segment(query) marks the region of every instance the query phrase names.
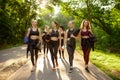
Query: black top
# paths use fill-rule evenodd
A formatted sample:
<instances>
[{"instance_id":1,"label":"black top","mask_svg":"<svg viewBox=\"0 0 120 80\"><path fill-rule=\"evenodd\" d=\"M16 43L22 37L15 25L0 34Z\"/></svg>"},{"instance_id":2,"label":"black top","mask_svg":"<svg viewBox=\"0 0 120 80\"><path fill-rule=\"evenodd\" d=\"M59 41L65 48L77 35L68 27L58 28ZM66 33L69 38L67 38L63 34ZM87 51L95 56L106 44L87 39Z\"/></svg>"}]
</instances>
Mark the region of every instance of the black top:
<instances>
[{"instance_id":1,"label":"black top","mask_svg":"<svg viewBox=\"0 0 120 80\"><path fill-rule=\"evenodd\" d=\"M61 33L61 37L65 38L64 37L64 33L65 32Z\"/></svg>"},{"instance_id":2,"label":"black top","mask_svg":"<svg viewBox=\"0 0 120 80\"><path fill-rule=\"evenodd\" d=\"M72 30L69 29L67 33L67 38L70 38L71 34L73 34L74 29Z\"/></svg>"},{"instance_id":3,"label":"black top","mask_svg":"<svg viewBox=\"0 0 120 80\"><path fill-rule=\"evenodd\" d=\"M50 34L46 34L45 36L45 40L50 40L51 38Z\"/></svg>"},{"instance_id":4,"label":"black top","mask_svg":"<svg viewBox=\"0 0 120 80\"><path fill-rule=\"evenodd\" d=\"M45 40L50 40L51 35L48 33L44 31L43 33L46 35L43 36L43 40L44 40L47 41Z\"/></svg>"},{"instance_id":5,"label":"black top","mask_svg":"<svg viewBox=\"0 0 120 80\"><path fill-rule=\"evenodd\" d=\"M45 40L45 36L47 35L47 32L44 31L43 33L44 35L42 37L43 40Z\"/></svg>"},{"instance_id":6,"label":"black top","mask_svg":"<svg viewBox=\"0 0 120 80\"><path fill-rule=\"evenodd\" d=\"M39 36L39 34L38 27L36 31L33 31L31 27L30 32L30 36L33 35Z\"/></svg>"},{"instance_id":7,"label":"black top","mask_svg":"<svg viewBox=\"0 0 120 80\"><path fill-rule=\"evenodd\" d=\"M67 40L67 45L75 47L76 45L76 43L75 38L72 38L71 35L72 34L74 33L74 29L72 30L69 29L67 33L68 41Z\"/></svg>"},{"instance_id":8,"label":"black top","mask_svg":"<svg viewBox=\"0 0 120 80\"><path fill-rule=\"evenodd\" d=\"M51 35L51 37L59 37L59 33L57 29L57 31L52 30Z\"/></svg>"}]
</instances>

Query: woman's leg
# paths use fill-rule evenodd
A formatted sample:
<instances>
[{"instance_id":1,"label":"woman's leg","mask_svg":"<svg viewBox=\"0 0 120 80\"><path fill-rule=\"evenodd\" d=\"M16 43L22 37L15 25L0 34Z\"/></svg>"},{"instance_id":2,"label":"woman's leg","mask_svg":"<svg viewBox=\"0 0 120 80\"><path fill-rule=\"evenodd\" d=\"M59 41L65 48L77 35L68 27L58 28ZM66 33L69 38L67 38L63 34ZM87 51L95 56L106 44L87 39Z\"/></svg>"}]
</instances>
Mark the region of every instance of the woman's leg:
<instances>
[{"instance_id":1,"label":"woman's leg","mask_svg":"<svg viewBox=\"0 0 120 80\"><path fill-rule=\"evenodd\" d=\"M55 68L54 57L53 48L54 47L50 45L52 44L48 44L49 46L49 48L51 56L51 60L53 64L53 70Z\"/></svg>"},{"instance_id":2,"label":"woman's leg","mask_svg":"<svg viewBox=\"0 0 120 80\"><path fill-rule=\"evenodd\" d=\"M85 65L85 69L88 73L89 71L88 66L89 60L90 50L92 49L89 48L85 50L83 50L84 56Z\"/></svg>"},{"instance_id":3,"label":"woman's leg","mask_svg":"<svg viewBox=\"0 0 120 80\"><path fill-rule=\"evenodd\" d=\"M48 55L49 46L48 48L48 43L46 43L47 49L47 53Z\"/></svg>"},{"instance_id":4,"label":"woman's leg","mask_svg":"<svg viewBox=\"0 0 120 80\"><path fill-rule=\"evenodd\" d=\"M43 42L44 54L45 56L45 52L46 44L47 43Z\"/></svg>"},{"instance_id":5,"label":"woman's leg","mask_svg":"<svg viewBox=\"0 0 120 80\"><path fill-rule=\"evenodd\" d=\"M31 59L32 64L34 67L34 53L33 46L31 44L30 47Z\"/></svg>"},{"instance_id":6,"label":"woman's leg","mask_svg":"<svg viewBox=\"0 0 120 80\"><path fill-rule=\"evenodd\" d=\"M62 56L64 59L64 48L62 51Z\"/></svg>"},{"instance_id":7,"label":"woman's leg","mask_svg":"<svg viewBox=\"0 0 120 80\"><path fill-rule=\"evenodd\" d=\"M85 65L86 63L86 51L87 50L83 49L83 54Z\"/></svg>"},{"instance_id":8,"label":"woman's leg","mask_svg":"<svg viewBox=\"0 0 120 80\"><path fill-rule=\"evenodd\" d=\"M58 67L57 55L58 49L58 42L55 41L54 44L54 49L53 47L54 51L54 56L56 64L56 67Z\"/></svg>"},{"instance_id":9,"label":"woman's leg","mask_svg":"<svg viewBox=\"0 0 120 80\"><path fill-rule=\"evenodd\" d=\"M70 66L73 66L73 51L71 47L71 46L68 45L67 47L67 51L69 56L69 62Z\"/></svg>"},{"instance_id":10,"label":"woman's leg","mask_svg":"<svg viewBox=\"0 0 120 80\"><path fill-rule=\"evenodd\" d=\"M61 59L61 51L59 49L59 53Z\"/></svg>"},{"instance_id":11,"label":"woman's leg","mask_svg":"<svg viewBox=\"0 0 120 80\"><path fill-rule=\"evenodd\" d=\"M32 73L35 69L34 56L34 46L30 45L30 49L31 57L31 61L33 66L31 70Z\"/></svg>"},{"instance_id":12,"label":"woman's leg","mask_svg":"<svg viewBox=\"0 0 120 80\"><path fill-rule=\"evenodd\" d=\"M73 64L74 52L75 48L68 45L67 47L67 51L69 56L69 61L70 67L69 72L70 74L73 70Z\"/></svg>"},{"instance_id":13,"label":"woman's leg","mask_svg":"<svg viewBox=\"0 0 120 80\"><path fill-rule=\"evenodd\" d=\"M84 64L88 65L89 61L90 50L92 49L88 48L86 51L86 63Z\"/></svg>"},{"instance_id":14,"label":"woman's leg","mask_svg":"<svg viewBox=\"0 0 120 80\"><path fill-rule=\"evenodd\" d=\"M63 58L64 58L64 46L65 48L64 43L64 39L62 39L61 42L62 49L61 53Z\"/></svg>"},{"instance_id":15,"label":"woman's leg","mask_svg":"<svg viewBox=\"0 0 120 80\"><path fill-rule=\"evenodd\" d=\"M38 54L38 49L35 49L35 58L36 62L35 60L35 66L37 66Z\"/></svg>"},{"instance_id":16,"label":"woman's leg","mask_svg":"<svg viewBox=\"0 0 120 80\"><path fill-rule=\"evenodd\" d=\"M88 65L89 59L90 50L92 49L89 48L87 49L85 49L83 50L84 56L85 65Z\"/></svg>"}]
</instances>

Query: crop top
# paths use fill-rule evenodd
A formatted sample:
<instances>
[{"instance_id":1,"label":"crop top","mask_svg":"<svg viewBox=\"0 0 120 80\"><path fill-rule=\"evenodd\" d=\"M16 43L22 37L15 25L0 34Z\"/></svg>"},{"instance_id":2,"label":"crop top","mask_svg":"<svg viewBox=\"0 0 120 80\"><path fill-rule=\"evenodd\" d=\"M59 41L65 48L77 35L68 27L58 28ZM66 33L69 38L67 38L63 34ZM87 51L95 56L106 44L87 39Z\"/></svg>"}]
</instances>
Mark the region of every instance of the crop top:
<instances>
[{"instance_id":1,"label":"crop top","mask_svg":"<svg viewBox=\"0 0 120 80\"><path fill-rule=\"evenodd\" d=\"M88 31L81 31L81 36L89 36L90 32Z\"/></svg>"},{"instance_id":2,"label":"crop top","mask_svg":"<svg viewBox=\"0 0 120 80\"><path fill-rule=\"evenodd\" d=\"M33 31L31 27L30 29L30 36L33 35L39 36L39 34L38 27L36 31Z\"/></svg>"},{"instance_id":3,"label":"crop top","mask_svg":"<svg viewBox=\"0 0 120 80\"><path fill-rule=\"evenodd\" d=\"M57 31L52 30L51 35L51 37L59 37L59 33L57 29Z\"/></svg>"}]
</instances>

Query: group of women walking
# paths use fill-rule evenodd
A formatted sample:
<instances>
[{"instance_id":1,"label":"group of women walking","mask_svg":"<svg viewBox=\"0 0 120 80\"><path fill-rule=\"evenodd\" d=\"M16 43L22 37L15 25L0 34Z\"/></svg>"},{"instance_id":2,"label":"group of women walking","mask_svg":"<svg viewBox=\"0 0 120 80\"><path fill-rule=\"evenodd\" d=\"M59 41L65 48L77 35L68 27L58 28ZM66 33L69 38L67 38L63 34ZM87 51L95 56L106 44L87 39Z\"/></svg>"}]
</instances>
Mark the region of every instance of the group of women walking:
<instances>
[{"instance_id":1,"label":"group of women walking","mask_svg":"<svg viewBox=\"0 0 120 80\"><path fill-rule=\"evenodd\" d=\"M31 60L33 67L31 71L35 71L37 65L38 53L39 48L42 48L42 43L43 45L43 49L44 55L47 55L49 49L51 56L51 60L53 65L52 66L52 70L54 70L59 66L57 54L59 51L59 56L64 59L65 58L64 53L65 45L68 53L69 59L69 66L70 64L69 72L72 72L74 68L73 69L73 64L74 54L76 46L76 40L80 40L81 45L81 49L83 50L85 66L85 70L89 71L88 68L89 56L91 48L91 44L89 38L90 38L90 34L92 34L91 26L89 21L87 20L83 20L80 27L79 31L77 35L74 35L74 34L76 30L74 26L74 22L73 21L69 21L68 24L68 29L65 31L63 26L58 26L58 23L54 21L51 23L52 27L50 30L50 27L46 25L43 32L41 32L41 29L37 27L37 20L33 20L32 23L32 27L29 28L27 34L28 39L29 37L29 44L28 42L30 52L31 54ZM40 41L41 44L38 48L37 46Z\"/></svg>"}]
</instances>

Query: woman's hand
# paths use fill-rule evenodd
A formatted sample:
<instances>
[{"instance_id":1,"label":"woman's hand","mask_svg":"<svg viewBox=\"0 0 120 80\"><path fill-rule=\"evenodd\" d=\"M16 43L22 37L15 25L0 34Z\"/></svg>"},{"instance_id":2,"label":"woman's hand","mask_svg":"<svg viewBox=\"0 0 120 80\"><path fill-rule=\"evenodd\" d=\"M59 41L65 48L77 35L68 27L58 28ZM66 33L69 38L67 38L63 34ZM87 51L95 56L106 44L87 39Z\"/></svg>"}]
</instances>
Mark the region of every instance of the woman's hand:
<instances>
[{"instance_id":1,"label":"woman's hand","mask_svg":"<svg viewBox=\"0 0 120 80\"><path fill-rule=\"evenodd\" d=\"M71 33L71 38L75 38L76 40L76 37L72 34Z\"/></svg>"},{"instance_id":2,"label":"woman's hand","mask_svg":"<svg viewBox=\"0 0 120 80\"><path fill-rule=\"evenodd\" d=\"M74 38L74 36L75 35L71 34L71 37Z\"/></svg>"}]
</instances>

